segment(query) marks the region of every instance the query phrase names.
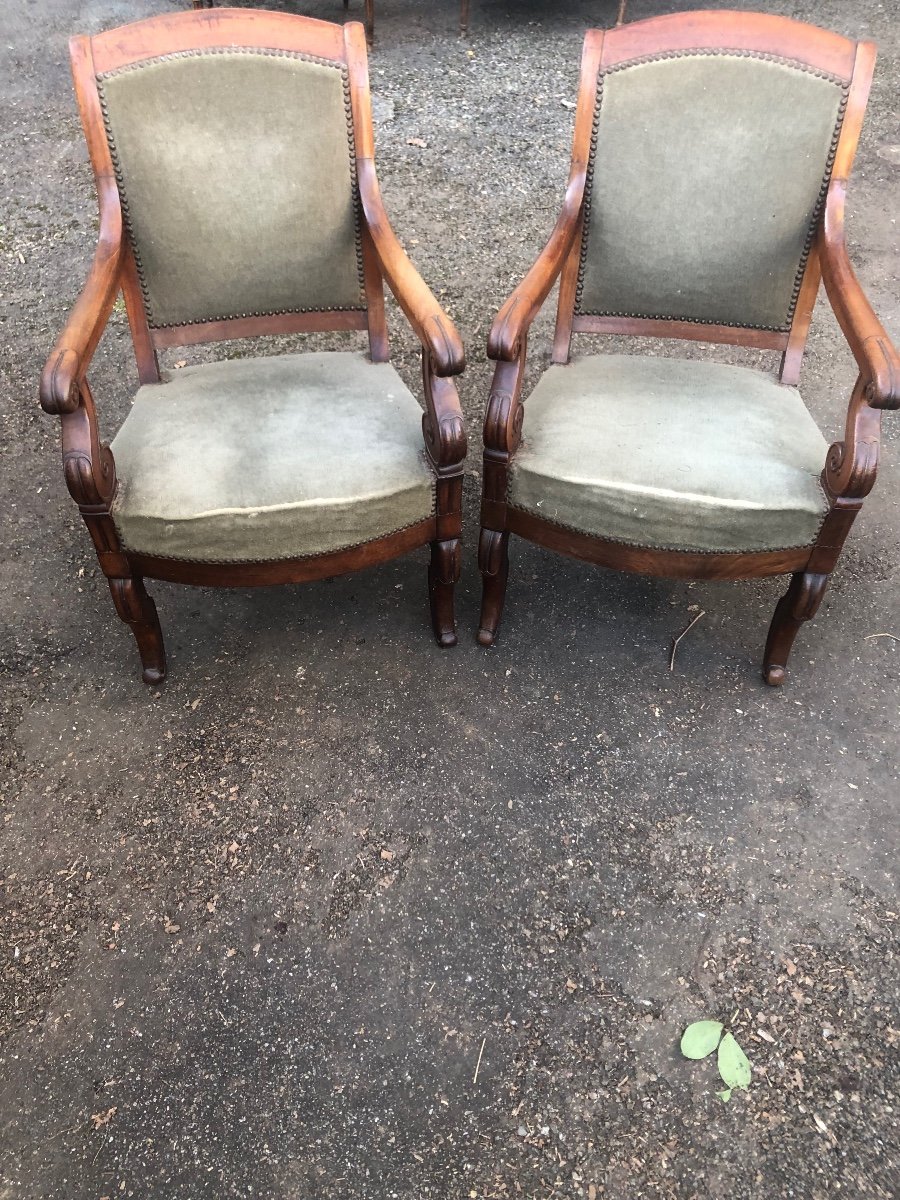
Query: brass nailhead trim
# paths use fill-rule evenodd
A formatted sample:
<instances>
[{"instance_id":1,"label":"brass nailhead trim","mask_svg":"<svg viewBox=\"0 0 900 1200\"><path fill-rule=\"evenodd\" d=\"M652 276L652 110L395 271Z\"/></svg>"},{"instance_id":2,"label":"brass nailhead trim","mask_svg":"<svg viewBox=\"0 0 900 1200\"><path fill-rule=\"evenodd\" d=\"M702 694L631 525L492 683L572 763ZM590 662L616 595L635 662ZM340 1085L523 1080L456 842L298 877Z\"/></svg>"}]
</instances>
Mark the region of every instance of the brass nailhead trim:
<instances>
[{"instance_id":1,"label":"brass nailhead trim","mask_svg":"<svg viewBox=\"0 0 900 1200\"><path fill-rule=\"evenodd\" d=\"M237 559L197 560L158 554L147 554L147 556L170 562L189 563L200 566L211 565L235 565L246 564L250 565L291 561L310 560L359 548L385 537L392 536L411 528L427 518L421 518L391 531L334 550L298 555L281 556L276 558L256 559ZM127 545L116 521L116 515L121 516L121 509L127 482L122 476L118 476L116 492L109 510L109 514L114 523L122 543L123 550L130 550L138 555L146 552ZM432 476L431 487L431 507L430 516L437 517L437 479L423 449L417 456L426 466Z\"/></svg>"},{"instance_id":2,"label":"brass nailhead trim","mask_svg":"<svg viewBox=\"0 0 900 1200\"><path fill-rule=\"evenodd\" d=\"M208 566L258 565L270 563L313 560L331 555L341 554L364 546L376 541L402 533L429 518L424 517L383 534L331 550L297 555L280 556L275 558L255 559L193 559L161 554L151 554L129 546L122 540L122 546L125 551L168 562L188 563L192 565ZM432 489L432 509L429 516L436 517L435 508L434 489ZM122 535L116 527L121 540ZM113 519L115 514L111 512Z\"/></svg>"},{"instance_id":3,"label":"brass nailhead trim","mask_svg":"<svg viewBox=\"0 0 900 1200\"><path fill-rule=\"evenodd\" d=\"M596 100L590 143L589 161L586 176L583 226L575 304L576 315L681 322L786 333L790 332L816 228L825 200L847 104L850 83L841 77L774 54L740 49L697 48L699 49L659 52L619 63L598 72ZM803 247L785 321L778 327L758 325L749 323L645 313L625 313L606 310L599 312L585 312L582 306L584 279L587 261L594 170L602 102L604 76L646 63L671 59L702 56L735 57L750 58L777 63L821 78L840 86L841 96L838 113L828 152L824 174Z\"/></svg>"},{"instance_id":4,"label":"brass nailhead trim","mask_svg":"<svg viewBox=\"0 0 900 1200\"><path fill-rule=\"evenodd\" d=\"M528 509L522 508L507 499L507 507L528 517L535 518L557 528L596 540L653 552L716 556L727 554L739 555L776 553L811 548L816 544L817 537L831 509L824 513L817 529L816 535L810 543L796 546L780 547L758 550L715 550L676 546L667 546L647 545L605 535L593 534L577 527L552 519Z\"/></svg>"},{"instance_id":5,"label":"brass nailhead trim","mask_svg":"<svg viewBox=\"0 0 900 1200\"><path fill-rule=\"evenodd\" d=\"M213 47L175 52L128 64L96 76L97 90L111 157L117 182L123 216L134 256L139 282L150 329L180 328L194 325L266 316L323 312L354 312L366 308L364 272L361 238L360 204L356 164L356 153L349 76L345 64L306 53L260 47ZM157 323L153 320L149 287L134 234L122 170L112 131L108 110L108 101L103 88L105 81L119 75L137 71L146 66L186 58L208 56L218 54L248 54L295 59L333 68L341 73L344 106L348 137L350 170L353 195L355 245L360 296L360 304L311 308L306 307L236 313L168 323Z\"/></svg>"}]
</instances>

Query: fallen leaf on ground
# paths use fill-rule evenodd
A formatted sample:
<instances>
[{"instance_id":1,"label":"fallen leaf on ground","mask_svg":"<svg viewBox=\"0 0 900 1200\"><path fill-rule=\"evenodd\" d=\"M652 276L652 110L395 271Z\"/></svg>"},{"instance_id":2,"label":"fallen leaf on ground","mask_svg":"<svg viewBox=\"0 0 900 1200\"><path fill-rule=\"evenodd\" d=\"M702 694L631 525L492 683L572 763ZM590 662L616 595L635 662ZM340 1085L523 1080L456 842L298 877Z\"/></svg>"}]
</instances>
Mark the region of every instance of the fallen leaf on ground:
<instances>
[{"instance_id":1,"label":"fallen leaf on ground","mask_svg":"<svg viewBox=\"0 0 900 1200\"><path fill-rule=\"evenodd\" d=\"M112 1106L104 1113L99 1113L91 1114L91 1119L94 1126L94 1130L97 1130L104 1126L110 1121L117 1111L117 1106Z\"/></svg>"},{"instance_id":2,"label":"fallen leaf on ground","mask_svg":"<svg viewBox=\"0 0 900 1200\"><path fill-rule=\"evenodd\" d=\"M719 1045L717 1060L719 1073L728 1088L747 1088L751 1080L751 1069L749 1061L732 1034L726 1033Z\"/></svg>"},{"instance_id":3,"label":"fallen leaf on ground","mask_svg":"<svg viewBox=\"0 0 900 1200\"><path fill-rule=\"evenodd\" d=\"M702 1059L716 1049L722 1039L723 1027L720 1022L711 1020L702 1020L689 1025L682 1036L680 1047L682 1054L689 1059Z\"/></svg>"}]
</instances>

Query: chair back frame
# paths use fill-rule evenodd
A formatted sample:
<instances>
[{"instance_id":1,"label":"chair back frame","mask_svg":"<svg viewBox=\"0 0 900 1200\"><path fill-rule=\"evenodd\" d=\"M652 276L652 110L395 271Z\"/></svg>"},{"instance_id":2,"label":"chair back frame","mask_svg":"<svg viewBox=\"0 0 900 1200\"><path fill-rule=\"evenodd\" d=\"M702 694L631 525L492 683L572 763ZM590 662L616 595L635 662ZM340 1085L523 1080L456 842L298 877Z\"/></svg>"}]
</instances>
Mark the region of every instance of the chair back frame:
<instances>
[{"instance_id":1,"label":"chair back frame","mask_svg":"<svg viewBox=\"0 0 900 1200\"><path fill-rule=\"evenodd\" d=\"M780 381L793 385L797 380L822 273L814 239L802 273L796 305L787 331L772 331L701 322L633 317L579 315L575 309L583 237L586 193L589 184L598 79L602 72L647 56L701 50L736 51L771 55L839 78L845 89L845 108L829 183L849 175L857 146L874 68L875 48L872 43L858 42L783 17L752 13L703 11L685 14L673 14L605 30L589 30L584 43L574 132L570 180L580 174L583 179L578 232L562 270L553 348L553 362L568 363L572 333L631 335L706 341L782 352Z\"/></svg>"},{"instance_id":2,"label":"chair back frame","mask_svg":"<svg viewBox=\"0 0 900 1200\"><path fill-rule=\"evenodd\" d=\"M70 44L75 91L87 141L100 204L101 229L122 221L121 200L115 183L115 173L101 108L96 76L173 53L227 47L255 47L309 55L345 66L349 79L353 140L357 161L375 157L365 37L361 24L354 22L341 26L309 19L298 22L294 15L256 10L216 9L173 13L95 35L74 37ZM384 282L358 195L365 305L352 310L279 313L152 328L147 319L134 252L127 239L123 267L123 290L141 384L160 380L157 352L161 348L264 335L360 330L367 331L372 361L388 361L389 348L384 299Z\"/></svg>"}]
</instances>

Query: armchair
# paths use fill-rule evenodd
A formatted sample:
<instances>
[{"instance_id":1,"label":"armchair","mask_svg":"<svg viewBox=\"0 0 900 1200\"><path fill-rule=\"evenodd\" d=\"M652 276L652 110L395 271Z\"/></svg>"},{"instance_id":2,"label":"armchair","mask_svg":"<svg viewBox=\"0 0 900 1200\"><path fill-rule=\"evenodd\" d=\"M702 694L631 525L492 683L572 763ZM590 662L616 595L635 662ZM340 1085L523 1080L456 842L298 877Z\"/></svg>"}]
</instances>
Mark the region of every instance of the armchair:
<instances>
[{"instance_id":1,"label":"armchair","mask_svg":"<svg viewBox=\"0 0 900 1200\"><path fill-rule=\"evenodd\" d=\"M500 310L489 335L488 354L496 365L484 426L484 465L479 562L484 584L479 641L489 647L496 637L505 595L510 533L592 563L644 574L697 579L741 579L791 573L791 584L775 610L764 655L763 676L770 685L782 684L791 647L801 625L815 614L853 521L876 478L881 410L900 406L900 360L851 271L843 231L844 196L872 77L876 49L789 19L749 13L695 12L662 17L586 34L569 182L561 216L542 254ZM828 447L796 388L820 279L860 368L843 439ZM674 338L781 351L779 378L725 363L634 354L571 355L572 335L584 333ZM551 364L525 402L521 391L529 327L558 279L559 295Z\"/></svg>"},{"instance_id":2,"label":"armchair","mask_svg":"<svg viewBox=\"0 0 900 1200\"><path fill-rule=\"evenodd\" d=\"M343 27L287 14L222 9L164 15L70 43L75 86L95 176L100 214L99 242L87 281L41 374L42 408L61 419L64 477L94 542L118 614L134 631L147 684L159 683L166 671L162 634L145 577L199 585L250 586L310 580L361 569L430 542L429 590L433 627L440 646L456 643L453 596L459 569L462 467L467 442L453 377L465 368L459 335L406 256L390 227L377 186L364 31L357 22ZM87 371L119 291L123 292L141 381L132 409L110 445L101 442ZM157 350L233 338L326 330L367 331L369 353L329 352L232 359L161 373ZM424 414L390 363L383 287L386 279L422 345Z\"/></svg>"}]
</instances>

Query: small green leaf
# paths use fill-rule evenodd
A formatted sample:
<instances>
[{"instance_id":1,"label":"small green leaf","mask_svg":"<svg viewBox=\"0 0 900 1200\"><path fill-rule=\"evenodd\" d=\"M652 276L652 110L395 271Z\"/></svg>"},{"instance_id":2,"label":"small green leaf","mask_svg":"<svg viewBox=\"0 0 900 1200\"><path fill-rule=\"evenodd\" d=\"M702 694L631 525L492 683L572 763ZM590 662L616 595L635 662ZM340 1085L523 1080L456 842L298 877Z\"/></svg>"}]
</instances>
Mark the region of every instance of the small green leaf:
<instances>
[{"instance_id":1,"label":"small green leaf","mask_svg":"<svg viewBox=\"0 0 900 1200\"><path fill-rule=\"evenodd\" d=\"M680 1047L682 1054L689 1059L702 1059L711 1053L719 1044L724 1029L720 1022L709 1020L702 1020L689 1025L682 1036Z\"/></svg>"},{"instance_id":2,"label":"small green leaf","mask_svg":"<svg viewBox=\"0 0 900 1200\"><path fill-rule=\"evenodd\" d=\"M731 1033L726 1033L718 1046L718 1069L721 1077L728 1088L747 1088L750 1084L752 1072L749 1061Z\"/></svg>"},{"instance_id":3,"label":"small green leaf","mask_svg":"<svg viewBox=\"0 0 900 1200\"><path fill-rule=\"evenodd\" d=\"M728 1088L723 1090L716 1093L716 1094L724 1103L728 1102L730 1098L732 1093L732 1089Z\"/></svg>"}]
</instances>

